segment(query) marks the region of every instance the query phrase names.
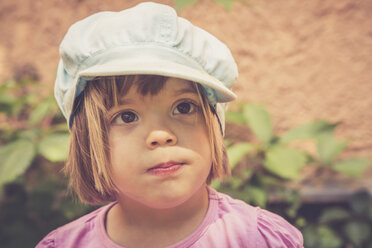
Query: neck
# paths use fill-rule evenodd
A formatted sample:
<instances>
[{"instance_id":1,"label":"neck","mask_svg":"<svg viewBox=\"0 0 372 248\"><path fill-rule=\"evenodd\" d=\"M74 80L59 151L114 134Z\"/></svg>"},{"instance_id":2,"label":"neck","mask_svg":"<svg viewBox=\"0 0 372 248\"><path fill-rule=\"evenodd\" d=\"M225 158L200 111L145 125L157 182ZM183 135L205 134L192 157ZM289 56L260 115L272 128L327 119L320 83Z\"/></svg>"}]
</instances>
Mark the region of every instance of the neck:
<instances>
[{"instance_id":1,"label":"neck","mask_svg":"<svg viewBox=\"0 0 372 248\"><path fill-rule=\"evenodd\" d=\"M138 248L138 242L145 244L146 237L153 248L157 238L162 241L159 246L169 245L181 240L191 234L200 225L204 218L208 208L208 193L205 186L185 202L171 208L152 208L135 201L125 198L125 200L119 200L118 204L111 209L107 217L107 231L110 237L117 243L130 247L129 243L136 243ZM131 239L126 238L127 234Z\"/></svg>"}]
</instances>

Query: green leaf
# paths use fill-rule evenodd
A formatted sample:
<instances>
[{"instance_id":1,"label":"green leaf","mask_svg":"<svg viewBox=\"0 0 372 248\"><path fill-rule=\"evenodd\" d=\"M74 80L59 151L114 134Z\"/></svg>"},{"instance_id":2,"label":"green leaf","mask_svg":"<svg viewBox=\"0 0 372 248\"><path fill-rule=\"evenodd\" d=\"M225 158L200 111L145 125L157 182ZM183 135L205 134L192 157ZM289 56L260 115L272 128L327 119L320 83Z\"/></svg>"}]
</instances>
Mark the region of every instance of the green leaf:
<instances>
[{"instance_id":1,"label":"green leaf","mask_svg":"<svg viewBox=\"0 0 372 248\"><path fill-rule=\"evenodd\" d=\"M306 156L303 152L293 148L290 148L278 145L270 148L267 150L264 163L264 167L269 171L283 178L288 179L294 179L298 177L302 167L306 162Z\"/></svg>"},{"instance_id":2,"label":"green leaf","mask_svg":"<svg viewBox=\"0 0 372 248\"><path fill-rule=\"evenodd\" d=\"M61 202L60 209L63 213L65 217L69 220L76 218L76 216L80 216L87 212L88 211L90 207L89 205L85 205L72 200L65 200Z\"/></svg>"},{"instance_id":3,"label":"green leaf","mask_svg":"<svg viewBox=\"0 0 372 248\"><path fill-rule=\"evenodd\" d=\"M320 120L316 121L302 125L301 125L290 130L283 134L280 138L280 142L285 143L296 140L300 140L315 139L319 138L324 135L333 133L334 129L337 125L338 124L333 124L326 121Z\"/></svg>"},{"instance_id":4,"label":"green leaf","mask_svg":"<svg viewBox=\"0 0 372 248\"><path fill-rule=\"evenodd\" d=\"M55 162L64 161L67 157L68 154L69 136L68 134L61 134L57 133L59 134L52 134L42 139L39 145L39 151L44 157L53 162Z\"/></svg>"},{"instance_id":5,"label":"green leaf","mask_svg":"<svg viewBox=\"0 0 372 248\"><path fill-rule=\"evenodd\" d=\"M282 182L282 181L283 180L276 177L271 176L273 175L269 175L266 173L262 173L264 174L259 174L257 175L260 182L265 185L275 185Z\"/></svg>"},{"instance_id":6,"label":"green leaf","mask_svg":"<svg viewBox=\"0 0 372 248\"><path fill-rule=\"evenodd\" d=\"M253 186L249 186L245 187L244 191L248 196L251 202L263 208L266 206L268 196L266 191L265 190L265 189Z\"/></svg>"},{"instance_id":7,"label":"green leaf","mask_svg":"<svg viewBox=\"0 0 372 248\"><path fill-rule=\"evenodd\" d=\"M225 138L224 141L225 147L231 146L231 144L232 144L234 140L230 138Z\"/></svg>"},{"instance_id":8,"label":"green leaf","mask_svg":"<svg viewBox=\"0 0 372 248\"><path fill-rule=\"evenodd\" d=\"M238 190L244 183L244 182L241 178L237 177L230 177L228 181L229 182L232 189L234 190Z\"/></svg>"},{"instance_id":9,"label":"green leaf","mask_svg":"<svg viewBox=\"0 0 372 248\"><path fill-rule=\"evenodd\" d=\"M270 115L268 113L265 108L261 105L255 104L249 104L244 106L243 111L246 122L252 130L252 131L264 144L268 144L271 140L273 135L273 129Z\"/></svg>"},{"instance_id":10,"label":"green leaf","mask_svg":"<svg viewBox=\"0 0 372 248\"><path fill-rule=\"evenodd\" d=\"M370 237L371 233L371 228L367 223L360 221L351 221L344 226L344 231L349 240L358 247L361 247L362 243L368 239Z\"/></svg>"},{"instance_id":11,"label":"green leaf","mask_svg":"<svg viewBox=\"0 0 372 248\"><path fill-rule=\"evenodd\" d=\"M220 186L220 192L227 194L232 197L238 199L242 200L246 202L249 202L250 200L247 194L243 191L234 190L227 186L227 188L223 183L221 188Z\"/></svg>"},{"instance_id":12,"label":"green leaf","mask_svg":"<svg viewBox=\"0 0 372 248\"><path fill-rule=\"evenodd\" d=\"M230 122L240 124L245 124L245 119L242 111L227 111L225 117L226 122Z\"/></svg>"},{"instance_id":13,"label":"green leaf","mask_svg":"<svg viewBox=\"0 0 372 248\"><path fill-rule=\"evenodd\" d=\"M17 134L18 138L22 139L26 139L31 141L34 142L37 140L40 134L40 130L38 127L34 129L29 129L21 130L17 131Z\"/></svg>"},{"instance_id":14,"label":"green leaf","mask_svg":"<svg viewBox=\"0 0 372 248\"><path fill-rule=\"evenodd\" d=\"M221 187L221 183L220 179L217 178L213 180L212 181L210 185L210 187L211 187L219 191L220 185Z\"/></svg>"},{"instance_id":15,"label":"green leaf","mask_svg":"<svg viewBox=\"0 0 372 248\"><path fill-rule=\"evenodd\" d=\"M366 169L368 167L372 164L371 163L368 159L356 158L349 158L351 159L346 159L332 164L332 168L337 171L343 174L354 177L361 177Z\"/></svg>"},{"instance_id":16,"label":"green leaf","mask_svg":"<svg viewBox=\"0 0 372 248\"><path fill-rule=\"evenodd\" d=\"M36 154L35 147L34 143L28 140L24 139L20 139L9 144L5 146L0 147L0 189L6 183L13 181L16 177L20 175L28 168Z\"/></svg>"},{"instance_id":17,"label":"green leaf","mask_svg":"<svg viewBox=\"0 0 372 248\"><path fill-rule=\"evenodd\" d=\"M233 4L233 0L212 0L215 2L222 5L225 9L230 11L232 8Z\"/></svg>"},{"instance_id":18,"label":"green leaf","mask_svg":"<svg viewBox=\"0 0 372 248\"><path fill-rule=\"evenodd\" d=\"M342 208L338 207L334 207L330 208L327 208L322 214L319 219L321 221L319 222L325 223L342 220L348 219L350 216L349 212L348 212Z\"/></svg>"},{"instance_id":19,"label":"green leaf","mask_svg":"<svg viewBox=\"0 0 372 248\"><path fill-rule=\"evenodd\" d=\"M25 102L23 97L19 98L18 98L12 103L11 108L10 115L12 116L16 116L20 115L21 111L25 109L27 109L28 105Z\"/></svg>"},{"instance_id":20,"label":"green leaf","mask_svg":"<svg viewBox=\"0 0 372 248\"><path fill-rule=\"evenodd\" d=\"M247 142L241 142L243 143L238 143L227 148L227 153L229 160L231 169L233 169L240 160L248 153L254 150L255 148L253 145Z\"/></svg>"},{"instance_id":21,"label":"green leaf","mask_svg":"<svg viewBox=\"0 0 372 248\"><path fill-rule=\"evenodd\" d=\"M326 164L330 164L343 150L347 147L348 143L347 141L339 141L332 135L324 135L318 139L318 151L320 160Z\"/></svg>"},{"instance_id":22,"label":"green leaf","mask_svg":"<svg viewBox=\"0 0 372 248\"><path fill-rule=\"evenodd\" d=\"M253 173L253 169L252 169L248 167L245 167L247 168L243 168L245 169L239 173L239 177L243 180L250 180L248 179L252 178Z\"/></svg>"},{"instance_id":23,"label":"green leaf","mask_svg":"<svg viewBox=\"0 0 372 248\"><path fill-rule=\"evenodd\" d=\"M301 228L306 226L307 222L308 221L304 218L302 217L300 217L296 220L295 224L296 226Z\"/></svg>"},{"instance_id":24,"label":"green leaf","mask_svg":"<svg viewBox=\"0 0 372 248\"><path fill-rule=\"evenodd\" d=\"M197 2L199 0L174 0L175 6L178 11L180 11L186 7L193 4Z\"/></svg>"},{"instance_id":25,"label":"green leaf","mask_svg":"<svg viewBox=\"0 0 372 248\"><path fill-rule=\"evenodd\" d=\"M342 239L331 229L327 227L321 226L316 227L314 226L309 226L304 229L303 233L304 237L304 246L308 248L337 248L342 246Z\"/></svg>"},{"instance_id":26,"label":"green leaf","mask_svg":"<svg viewBox=\"0 0 372 248\"><path fill-rule=\"evenodd\" d=\"M51 128L52 131L55 132L62 132L69 133L69 131L68 124L66 122L62 122L62 123L52 125Z\"/></svg>"},{"instance_id":27,"label":"green leaf","mask_svg":"<svg viewBox=\"0 0 372 248\"><path fill-rule=\"evenodd\" d=\"M329 248L334 247L340 247L342 243L342 241L340 237L338 237L336 233L331 229L327 227L320 227L318 231L321 247Z\"/></svg>"},{"instance_id":28,"label":"green leaf","mask_svg":"<svg viewBox=\"0 0 372 248\"><path fill-rule=\"evenodd\" d=\"M0 94L0 112L3 112L7 114L8 115L10 114L12 109L12 105L15 101L15 97L12 96L5 92L5 93Z\"/></svg>"},{"instance_id":29,"label":"green leaf","mask_svg":"<svg viewBox=\"0 0 372 248\"><path fill-rule=\"evenodd\" d=\"M45 102L40 103L33 111L30 116L29 121L30 124L34 124L38 122L47 116L50 111L50 103L47 101L43 101Z\"/></svg>"}]
</instances>

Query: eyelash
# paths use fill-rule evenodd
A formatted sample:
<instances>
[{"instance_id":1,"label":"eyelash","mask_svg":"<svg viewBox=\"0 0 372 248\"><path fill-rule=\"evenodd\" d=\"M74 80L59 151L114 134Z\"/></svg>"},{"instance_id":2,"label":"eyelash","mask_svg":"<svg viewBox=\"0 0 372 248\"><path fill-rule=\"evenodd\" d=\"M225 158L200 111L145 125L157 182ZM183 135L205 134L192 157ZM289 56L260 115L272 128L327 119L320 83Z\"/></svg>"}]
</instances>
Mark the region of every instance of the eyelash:
<instances>
[{"instance_id":1,"label":"eyelash","mask_svg":"<svg viewBox=\"0 0 372 248\"><path fill-rule=\"evenodd\" d=\"M200 106L191 100L180 100L176 105L173 111L172 110L172 114L177 115L189 115L194 113L198 111L200 107L198 107ZM130 110L126 110L116 114L112 120L111 123L116 124L129 124L133 122L138 121L138 116L134 111ZM187 113L181 113L178 108L181 104L186 104L184 103L189 104L190 108ZM126 114L130 114L133 116L130 116L134 119L126 123L123 119L123 115ZM175 111L178 111L178 113L175 113Z\"/></svg>"}]
</instances>

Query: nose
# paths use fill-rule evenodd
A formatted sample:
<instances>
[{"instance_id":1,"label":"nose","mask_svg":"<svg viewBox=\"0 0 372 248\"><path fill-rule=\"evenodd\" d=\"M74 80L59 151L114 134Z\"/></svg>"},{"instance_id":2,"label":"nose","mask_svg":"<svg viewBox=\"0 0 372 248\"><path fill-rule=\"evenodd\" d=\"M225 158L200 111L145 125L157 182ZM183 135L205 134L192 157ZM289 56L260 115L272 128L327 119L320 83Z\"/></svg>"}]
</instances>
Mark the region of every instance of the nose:
<instances>
[{"instance_id":1,"label":"nose","mask_svg":"<svg viewBox=\"0 0 372 248\"><path fill-rule=\"evenodd\" d=\"M167 146L172 146L176 144L177 143L177 139L175 135L172 132L168 130L152 130L148 136L146 140L146 144L149 149L154 149L158 147Z\"/></svg>"}]
</instances>

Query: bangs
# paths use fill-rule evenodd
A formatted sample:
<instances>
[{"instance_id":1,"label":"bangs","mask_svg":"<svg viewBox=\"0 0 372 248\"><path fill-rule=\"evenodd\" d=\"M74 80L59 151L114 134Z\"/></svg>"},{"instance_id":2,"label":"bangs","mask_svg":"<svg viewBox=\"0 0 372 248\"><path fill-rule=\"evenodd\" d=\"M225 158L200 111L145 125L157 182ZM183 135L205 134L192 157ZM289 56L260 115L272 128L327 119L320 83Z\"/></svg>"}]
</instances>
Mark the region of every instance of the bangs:
<instances>
[{"instance_id":1,"label":"bangs","mask_svg":"<svg viewBox=\"0 0 372 248\"><path fill-rule=\"evenodd\" d=\"M137 92L143 96L150 95L154 95L158 94L163 87L164 87L165 83L168 78L163 76L147 75L130 75L126 76L116 76L106 77L102 80L102 78L97 78L98 81L105 81L114 82L116 87L117 92L124 97L135 83L137 88Z\"/></svg>"},{"instance_id":2,"label":"bangs","mask_svg":"<svg viewBox=\"0 0 372 248\"><path fill-rule=\"evenodd\" d=\"M98 79L99 81L103 81L107 82L111 84L114 83L114 84L111 90L117 92L120 97L124 96L127 94L134 84L136 85L137 93L143 96L150 95L155 95L159 93L163 88L168 78L167 77L150 75L130 75L128 76L123 76L105 77L104 80Z\"/></svg>"}]
</instances>

